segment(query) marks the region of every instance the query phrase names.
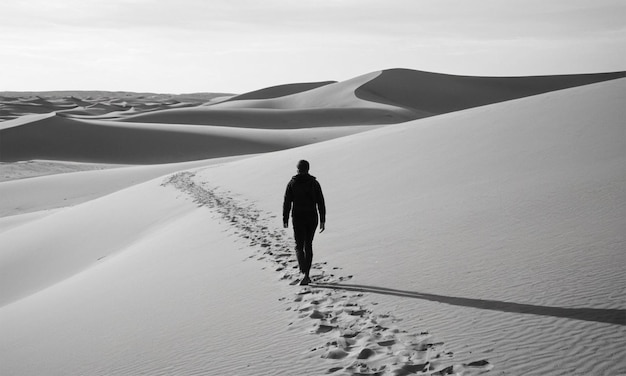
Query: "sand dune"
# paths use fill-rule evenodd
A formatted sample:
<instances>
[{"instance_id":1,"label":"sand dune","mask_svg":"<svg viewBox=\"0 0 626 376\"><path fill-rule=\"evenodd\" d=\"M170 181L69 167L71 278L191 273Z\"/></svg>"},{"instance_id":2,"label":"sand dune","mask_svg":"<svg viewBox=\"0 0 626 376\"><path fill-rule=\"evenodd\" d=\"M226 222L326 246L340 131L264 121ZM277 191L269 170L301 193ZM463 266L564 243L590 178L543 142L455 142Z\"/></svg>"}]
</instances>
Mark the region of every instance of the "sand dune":
<instances>
[{"instance_id":1,"label":"sand dune","mask_svg":"<svg viewBox=\"0 0 626 376\"><path fill-rule=\"evenodd\" d=\"M3 130L38 121L52 117L56 115L53 111L50 113L36 114L31 114L25 115L12 119L6 121L0 122L0 131ZM1 153L0 156L1 159Z\"/></svg>"},{"instance_id":2,"label":"sand dune","mask_svg":"<svg viewBox=\"0 0 626 376\"><path fill-rule=\"evenodd\" d=\"M128 191L117 196L125 209L113 204L115 199L102 203L102 221L120 222L119 232L110 232L114 242L126 239L125 245L113 253L106 249L112 242L107 241L83 254L85 271L50 289L0 309L0 326L4 337L0 341L0 367L5 375L44 374L63 374L67 375L206 374L218 375L237 374L273 375L283 372L291 374L323 374L326 368L316 359L300 361L306 351L317 343L316 338L286 328L293 315L279 300L286 291L254 262L241 262L245 257L221 224L208 218L206 213L190 203L174 199L178 194L172 187L155 196L143 187L134 193ZM76 239L76 249L84 249L95 226L93 211L79 210L66 226L78 225L90 235ZM134 208L143 213L142 205L150 205L153 220L147 221L131 216L126 223L126 211ZM43 267L58 273L59 260L51 258L52 264ZM165 262L173 266L169 271L157 266ZM68 228L60 224L53 226L62 233ZM56 336L45 334L52 328L57 328ZM236 316L242 319L225 322L224 318ZM30 322L28 329L15 321ZM72 360L65 358L71 348ZM65 252L66 257L81 255ZM27 360L25 351L31 353Z\"/></svg>"},{"instance_id":3,"label":"sand dune","mask_svg":"<svg viewBox=\"0 0 626 376\"><path fill-rule=\"evenodd\" d=\"M535 95L542 93L626 77L626 72L570 75L537 76L519 77L489 77L459 76L404 69L390 69L358 88L355 94L361 99L404 107L435 115Z\"/></svg>"},{"instance_id":4,"label":"sand dune","mask_svg":"<svg viewBox=\"0 0 626 376\"><path fill-rule=\"evenodd\" d=\"M338 109L356 109L366 111L380 111L384 117L392 113L396 114L396 122L406 121L415 117L413 112L391 104L385 104L361 99L354 94L358 88L379 76L383 72L373 72L344 81L326 85L307 91L277 98L254 100L244 100L220 103L210 107L211 110L228 108L245 109L270 109L274 110L295 109L321 109L325 110Z\"/></svg>"},{"instance_id":5,"label":"sand dune","mask_svg":"<svg viewBox=\"0 0 626 376\"><path fill-rule=\"evenodd\" d=\"M51 171L50 175L0 182L0 217L16 216L22 214L43 211L76 205L153 179L176 171L224 163L250 156L235 156L237 157L214 158L205 160L142 166L125 166L114 168L110 166L101 166L109 168L92 171L78 171L70 166L60 164L70 172L58 171ZM53 168L48 166L49 171L58 168L58 161ZM4 229L0 218L0 232Z\"/></svg>"},{"instance_id":6,"label":"sand dune","mask_svg":"<svg viewBox=\"0 0 626 376\"><path fill-rule=\"evenodd\" d=\"M197 174L196 180L257 203L259 212L276 212L276 204L295 161L303 157L311 161L313 172L325 188L329 213L326 233L317 237L317 257L355 277L350 282L337 285L359 285L362 292L375 294L383 312L390 310L410 328L429 328L455 351L455 359L464 362L487 358L499 370L516 374L619 374L626 370L625 356L626 280L621 268L624 264L626 181L626 139L624 135L626 80L621 79L478 108L389 127L341 139L238 162ZM559 309L570 308L581 316L596 308L596 321L569 319ZM606 324L604 314L617 318L621 324ZM494 300L510 308L492 308ZM249 186L251 181L266 181L266 185ZM525 305L536 306L530 313Z\"/></svg>"},{"instance_id":7,"label":"sand dune","mask_svg":"<svg viewBox=\"0 0 626 376\"><path fill-rule=\"evenodd\" d=\"M3 374L187 374L478 375L484 373L538 375L609 375L626 373L626 276L623 272L626 219L626 140L624 133L626 78L622 78L382 127L371 131L174 174L130 186L120 169L33 178L33 193L23 195L25 203L54 184L85 185L82 192L98 191L102 180L78 178L87 174L112 177L122 183L117 192L50 212L41 211L7 222L0 234L0 292L0 366ZM315 237L314 284L306 288L295 287L298 276L290 231L283 230L279 211L284 188L300 158L307 158L324 189L328 207L327 231ZM155 131L160 142L167 133L263 140L301 132L219 127L73 120L58 116L1 129L3 133L51 129L51 139L80 156L87 151L54 137L75 129L106 137L117 133L139 145ZM353 91L385 74L364 76L334 92L331 84L290 96L249 102L262 109L264 104L398 110L394 107L357 98ZM32 210L56 207L61 195L43 195ZM0 184L20 191L29 179ZM316 92L325 90L338 101L335 107ZM228 139L233 150L246 150L245 143ZM214 105L232 110L244 100ZM342 128L310 129L310 135ZM90 144L90 135L74 141ZM153 154L152 145L138 149ZM407 98L402 106L416 104Z\"/></svg>"},{"instance_id":8,"label":"sand dune","mask_svg":"<svg viewBox=\"0 0 626 376\"><path fill-rule=\"evenodd\" d=\"M115 111L121 111L120 116L125 115L124 111L133 108L138 112L169 108L176 108L180 106L195 106L210 102L217 98L230 98L232 94L214 93L196 93L175 95L165 94L97 91L62 91L40 92L6 92L0 92L0 122L17 118L21 116L36 113L47 113L58 112L66 115L93 116L103 115Z\"/></svg>"},{"instance_id":9,"label":"sand dune","mask_svg":"<svg viewBox=\"0 0 626 376\"><path fill-rule=\"evenodd\" d=\"M28 160L30 161L12 162L4 162L0 163L0 182L29 178L63 173L67 173L80 171L101 170L111 168L122 167L125 165L109 164L98 164L74 162L38 160Z\"/></svg>"},{"instance_id":10,"label":"sand dune","mask_svg":"<svg viewBox=\"0 0 626 376\"><path fill-rule=\"evenodd\" d=\"M258 99L266 99L280 97L306 91L330 84L336 83L336 81L325 81L323 82L302 83L294 84L289 84L279 85L261 89L246 93L234 96L227 101Z\"/></svg>"},{"instance_id":11,"label":"sand dune","mask_svg":"<svg viewBox=\"0 0 626 376\"><path fill-rule=\"evenodd\" d=\"M90 120L81 120L55 116L0 130L0 161L14 161L40 159L98 163L139 164L150 164L178 162L280 150L351 134L370 129L372 127L339 127L292 130L272 130L214 127L172 124L148 124Z\"/></svg>"},{"instance_id":12,"label":"sand dune","mask_svg":"<svg viewBox=\"0 0 626 376\"><path fill-rule=\"evenodd\" d=\"M191 108L165 110L126 117L123 122L172 123L202 125L210 125L251 128L276 129L299 129L306 128L363 125L379 125L403 122L412 119L405 110L391 109L357 108L327 108L293 109L241 108L230 108L195 107Z\"/></svg>"},{"instance_id":13,"label":"sand dune","mask_svg":"<svg viewBox=\"0 0 626 376\"><path fill-rule=\"evenodd\" d=\"M362 85L370 81L381 74L381 72L374 72L363 75L344 81L325 85L309 90L290 95L282 96L277 98L257 99L230 101L218 103L209 107L210 109L239 108L288 109L336 108L371 108L393 110L398 110L395 106L377 103L360 99L355 94L355 90Z\"/></svg>"},{"instance_id":14,"label":"sand dune","mask_svg":"<svg viewBox=\"0 0 626 376\"><path fill-rule=\"evenodd\" d=\"M4 119L12 119L17 118L24 115L35 114L43 114L50 113L54 111L54 106L48 105L48 106L35 103L24 102L19 100L13 101L5 101L7 100L1 102L0 115Z\"/></svg>"},{"instance_id":15,"label":"sand dune","mask_svg":"<svg viewBox=\"0 0 626 376\"><path fill-rule=\"evenodd\" d=\"M362 124L385 124L396 123L514 99L572 87L624 77L624 72L574 75L523 77L476 77L447 75L404 69L392 69L379 72L374 72L341 82L312 84L304 86L270 88L237 97L210 106L176 110L169 109L126 117L124 121L153 122L162 123L179 122L190 124L207 124L227 126L254 126L256 119L262 127L283 128ZM290 94L290 89L297 92Z\"/></svg>"},{"instance_id":16,"label":"sand dune","mask_svg":"<svg viewBox=\"0 0 626 376\"><path fill-rule=\"evenodd\" d=\"M624 73L535 77L469 77L445 75L409 70L395 69L367 74L342 82L283 85L253 92L218 103L197 102L216 97L203 95L172 96L142 95L101 96L80 99L70 96L47 99L39 96L1 102L13 117L29 111L36 114L57 112L57 116L31 122L14 123L0 127L0 162L46 159L99 163L148 164L186 161L280 150L359 132L373 126L405 122L410 120L599 81L623 77ZM213 125L204 129L192 125ZM190 100L195 102L182 102L178 99Z\"/></svg>"},{"instance_id":17,"label":"sand dune","mask_svg":"<svg viewBox=\"0 0 626 376\"><path fill-rule=\"evenodd\" d=\"M361 100L355 96L355 90L361 85L376 77L380 72L376 72L345 81L325 84L289 95L259 99L243 99L226 101L207 106L173 110L163 110L127 117L123 120L129 122L140 122L200 124L230 126L259 127L277 129L315 127L399 123L415 118L412 112L398 107ZM277 90L282 94L288 91L280 86ZM269 97L269 95L261 93L252 95Z\"/></svg>"}]
</instances>

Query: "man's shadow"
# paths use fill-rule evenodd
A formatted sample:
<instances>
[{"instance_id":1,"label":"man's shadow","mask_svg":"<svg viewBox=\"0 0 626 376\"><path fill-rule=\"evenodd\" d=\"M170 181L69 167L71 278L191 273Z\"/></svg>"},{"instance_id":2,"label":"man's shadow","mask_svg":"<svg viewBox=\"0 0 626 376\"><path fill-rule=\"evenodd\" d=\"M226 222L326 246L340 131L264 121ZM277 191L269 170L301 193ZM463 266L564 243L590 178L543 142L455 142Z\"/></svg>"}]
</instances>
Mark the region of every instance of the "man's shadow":
<instances>
[{"instance_id":1,"label":"man's shadow","mask_svg":"<svg viewBox=\"0 0 626 376\"><path fill-rule=\"evenodd\" d=\"M312 287L372 293L427 300L453 305L504 312L521 313L565 318L621 325L626 325L626 310L620 309L571 308L541 306L500 301L455 297L416 292L380 287L350 284L336 283L311 283Z\"/></svg>"}]
</instances>

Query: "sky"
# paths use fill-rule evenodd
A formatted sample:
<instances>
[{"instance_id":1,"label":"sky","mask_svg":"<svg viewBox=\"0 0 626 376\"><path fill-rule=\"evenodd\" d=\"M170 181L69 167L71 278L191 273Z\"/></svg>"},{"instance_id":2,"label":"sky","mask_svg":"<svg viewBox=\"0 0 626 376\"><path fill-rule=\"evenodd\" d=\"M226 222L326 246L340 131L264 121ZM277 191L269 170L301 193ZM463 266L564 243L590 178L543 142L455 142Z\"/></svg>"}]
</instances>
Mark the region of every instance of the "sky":
<instances>
[{"instance_id":1,"label":"sky","mask_svg":"<svg viewBox=\"0 0 626 376\"><path fill-rule=\"evenodd\" d=\"M626 70L626 0L255 0L2 0L0 6L0 91L89 90L111 90L168 93L211 92L240 93L286 83L344 80L363 74L390 68L404 68L460 75L506 76L590 73Z\"/></svg>"}]
</instances>

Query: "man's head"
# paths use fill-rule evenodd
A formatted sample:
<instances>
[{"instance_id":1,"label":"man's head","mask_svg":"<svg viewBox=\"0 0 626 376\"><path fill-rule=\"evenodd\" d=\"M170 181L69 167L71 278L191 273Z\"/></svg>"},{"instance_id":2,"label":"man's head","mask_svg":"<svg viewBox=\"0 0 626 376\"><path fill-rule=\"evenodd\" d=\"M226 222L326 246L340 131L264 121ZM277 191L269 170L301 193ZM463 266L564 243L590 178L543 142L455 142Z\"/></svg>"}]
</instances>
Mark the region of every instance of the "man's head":
<instances>
[{"instance_id":1,"label":"man's head","mask_svg":"<svg viewBox=\"0 0 626 376\"><path fill-rule=\"evenodd\" d=\"M304 160L300 160L297 165L298 174L299 173L308 173L310 166L308 161Z\"/></svg>"}]
</instances>

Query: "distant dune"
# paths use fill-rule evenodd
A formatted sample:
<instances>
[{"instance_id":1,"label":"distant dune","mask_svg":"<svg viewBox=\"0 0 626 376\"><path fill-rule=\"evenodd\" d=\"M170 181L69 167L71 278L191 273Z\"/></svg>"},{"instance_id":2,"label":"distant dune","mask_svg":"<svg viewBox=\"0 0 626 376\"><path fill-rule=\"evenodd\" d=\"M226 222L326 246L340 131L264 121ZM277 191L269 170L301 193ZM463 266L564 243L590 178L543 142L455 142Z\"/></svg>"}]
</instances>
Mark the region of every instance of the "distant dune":
<instances>
[{"instance_id":1,"label":"distant dune","mask_svg":"<svg viewBox=\"0 0 626 376\"><path fill-rule=\"evenodd\" d=\"M273 129L293 129L361 125L378 125L398 123L411 120L410 112L400 109L350 108L322 108L288 109L248 108L230 108L193 107L189 108L164 110L126 117L120 121L129 123L133 122L205 125L211 125L235 127Z\"/></svg>"},{"instance_id":2,"label":"distant dune","mask_svg":"<svg viewBox=\"0 0 626 376\"><path fill-rule=\"evenodd\" d=\"M295 88L284 86L269 90L272 95L284 94L297 89L297 93L274 97L262 92L251 93L250 97L255 97L259 99L241 99L221 102L212 105L183 109L172 109L157 111L126 117L123 122L177 123L207 125L258 127L277 129L330 126L386 124L403 122L415 118L413 112L399 107L359 99L355 95L355 89L377 76L379 71L341 82L315 85L306 85L307 90L298 84Z\"/></svg>"},{"instance_id":3,"label":"distant dune","mask_svg":"<svg viewBox=\"0 0 626 376\"><path fill-rule=\"evenodd\" d=\"M306 91L330 84L336 83L336 81L325 81L321 82L288 84L274 86L234 96L227 101L257 99L266 99L280 97Z\"/></svg>"},{"instance_id":4,"label":"distant dune","mask_svg":"<svg viewBox=\"0 0 626 376\"><path fill-rule=\"evenodd\" d=\"M148 124L115 122L111 121L71 119L59 116L53 116L21 125L0 129L0 160L5 162L38 159L99 163L136 164L152 164L178 162L273 151L285 149L360 132L372 127L341 127L295 130L276 130L212 127L176 124Z\"/></svg>"},{"instance_id":5,"label":"distant dune","mask_svg":"<svg viewBox=\"0 0 626 376\"><path fill-rule=\"evenodd\" d=\"M10 120L27 114L58 112L66 115L93 116L99 116L109 114L108 117L115 117L110 114L115 111L123 112L132 109L136 113L158 109L170 108L182 105L193 106L199 105L223 98L230 98L233 94L215 93L166 94L123 92L99 91L58 91L26 92L4 91L0 93L0 121Z\"/></svg>"},{"instance_id":6,"label":"distant dune","mask_svg":"<svg viewBox=\"0 0 626 376\"><path fill-rule=\"evenodd\" d=\"M382 72L379 71L366 74L344 81L329 84L305 91L293 94L275 98L242 100L223 102L210 106L210 109L238 108L291 109L305 109L322 108L326 109L335 108L362 108L379 109L399 111L404 110L394 105L384 104L362 99L355 95L356 90L361 86L380 76Z\"/></svg>"},{"instance_id":7,"label":"distant dune","mask_svg":"<svg viewBox=\"0 0 626 376\"><path fill-rule=\"evenodd\" d=\"M5 91L0 99L0 115L11 120L0 123L0 161L7 162L42 159L82 162L128 164L149 164L187 161L281 150L356 133L373 128L577 86L624 77L624 72L572 75L527 77L479 77L457 76L404 69L391 69L366 74L341 82L321 82L280 85L231 97L208 93L178 95L99 92L83 92L79 99L77 92L60 92L52 96L10 97ZM26 114L57 114L43 119L27 120Z\"/></svg>"},{"instance_id":8,"label":"distant dune","mask_svg":"<svg viewBox=\"0 0 626 376\"><path fill-rule=\"evenodd\" d=\"M404 69L390 69L358 88L355 92L356 96L365 100L383 103L419 111L423 113L440 114L539 94L584 85L626 77L626 72L567 75L512 77L487 77L459 76Z\"/></svg>"},{"instance_id":9,"label":"distant dune","mask_svg":"<svg viewBox=\"0 0 626 376\"><path fill-rule=\"evenodd\" d=\"M196 124L251 127L257 125L273 128L292 128L337 125L370 124L392 124L417 119L572 87L624 77L624 72L572 75L521 77L482 77L458 76L403 69L391 69L360 76L344 82L286 85L265 89L234 97L229 100L207 106L182 109L168 109L125 117L124 121L152 122Z\"/></svg>"}]
</instances>

